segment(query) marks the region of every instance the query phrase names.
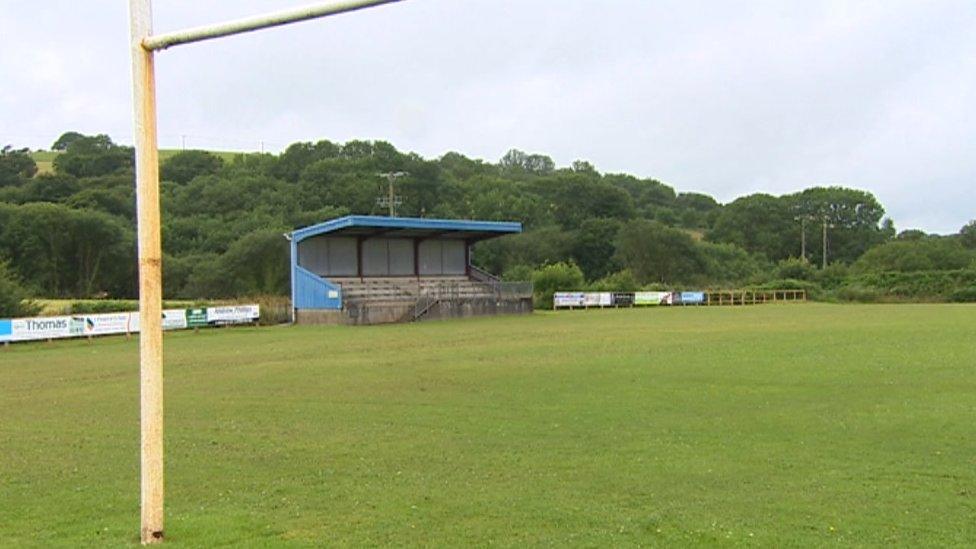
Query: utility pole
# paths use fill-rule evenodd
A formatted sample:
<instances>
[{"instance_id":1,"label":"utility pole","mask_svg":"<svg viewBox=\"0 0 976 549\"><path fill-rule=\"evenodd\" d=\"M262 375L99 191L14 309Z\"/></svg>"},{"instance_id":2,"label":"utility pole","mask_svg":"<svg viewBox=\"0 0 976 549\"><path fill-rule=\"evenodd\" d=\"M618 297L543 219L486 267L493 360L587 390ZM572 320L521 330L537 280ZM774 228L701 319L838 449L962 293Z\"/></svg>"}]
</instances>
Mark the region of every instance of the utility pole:
<instances>
[{"instance_id":1,"label":"utility pole","mask_svg":"<svg viewBox=\"0 0 976 549\"><path fill-rule=\"evenodd\" d=\"M822 232L822 268L826 270L827 264L827 258L828 254L827 245L827 219L826 215L823 219Z\"/></svg>"},{"instance_id":2,"label":"utility pole","mask_svg":"<svg viewBox=\"0 0 976 549\"><path fill-rule=\"evenodd\" d=\"M806 214L801 214L794 217L794 221L800 221L801 225L801 258L803 262L807 262L806 239L806 224L810 217Z\"/></svg>"},{"instance_id":3,"label":"utility pole","mask_svg":"<svg viewBox=\"0 0 976 549\"><path fill-rule=\"evenodd\" d=\"M801 258L804 263L807 261L806 250L806 236L805 231L806 221L806 217L801 217Z\"/></svg>"},{"instance_id":4,"label":"utility pole","mask_svg":"<svg viewBox=\"0 0 976 549\"><path fill-rule=\"evenodd\" d=\"M402 197L395 195L395 183L398 178L409 175L408 172L399 171L397 172L390 172L378 174L381 177L386 177L388 184L388 192L386 197L377 198L377 204L383 207L388 207L390 217L396 217L396 207L402 204Z\"/></svg>"}]
</instances>

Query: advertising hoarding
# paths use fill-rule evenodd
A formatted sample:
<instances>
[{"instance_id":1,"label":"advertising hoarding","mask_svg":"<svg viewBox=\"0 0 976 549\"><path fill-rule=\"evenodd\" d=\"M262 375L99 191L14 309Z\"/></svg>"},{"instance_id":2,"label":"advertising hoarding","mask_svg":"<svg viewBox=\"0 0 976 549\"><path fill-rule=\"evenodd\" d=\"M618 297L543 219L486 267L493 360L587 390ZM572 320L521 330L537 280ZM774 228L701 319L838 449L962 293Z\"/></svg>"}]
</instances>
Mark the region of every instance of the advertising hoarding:
<instances>
[{"instance_id":1,"label":"advertising hoarding","mask_svg":"<svg viewBox=\"0 0 976 549\"><path fill-rule=\"evenodd\" d=\"M197 308L193 309L187 309L185 313L188 328L194 328L203 327L208 325L206 308Z\"/></svg>"},{"instance_id":2,"label":"advertising hoarding","mask_svg":"<svg viewBox=\"0 0 976 549\"><path fill-rule=\"evenodd\" d=\"M666 304L670 294L669 292L653 291L634 292L634 305L661 305Z\"/></svg>"},{"instance_id":3,"label":"advertising hoarding","mask_svg":"<svg viewBox=\"0 0 976 549\"><path fill-rule=\"evenodd\" d=\"M581 292L556 292L554 295L554 307L580 307L584 306L584 294Z\"/></svg>"},{"instance_id":4,"label":"advertising hoarding","mask_svg":"<svg viewBox=\"0 0 976 549\"><path fill-rule=\"evenodd\" d=\"M187 326L185 309L168 309L163 311L162 326L163 330L168 330L185 329ZM129 332L140 332L140 312L130 313L129 328Z\"/></svg>"},{"instance_id":5,"label":"advertising hoarding","mask_svg":"<svg viewBox=\"0 0 976 549\"><path fill-rule=\"evenodd\" d=\"M612 302L614 306L633 306L635 303L635 294L632 292L614 292L612 295Z\"/></svg>"},{"instance_id":6,"label":"advertising hoarding","mask_svg":"<svg viewBox=\"0 0 976 549\"><path fill-rule=\"evenodd\" d=\"M129 329L130 313L111 313L107 314L96 314L71 317L76 321L80 323L82 327L82 333L78 335L98 335L121 334L128 333Z\"/></svg>"},{"instance_id":7,"label":"advertising hoarding","mask_svg":"<svg viewBox=\"0 0 976 549\"><path fill-rule=\"evenodd\" d=\"M70 337L72 332L81 333L81 325L73 325L71 317L41 317L16 319L12 320L11 341L23 341L62 338Z\"/></svg>"},{"instance_id":8,"label":"advertising hoarding","mask_svg":"<svg viewBox=\"0 0 976 549\"><path fill-rule=\"evenodd\" d=\"M0 320L0 343L8 342L32 341L63 338L135 333L140 330L139 312L122 312L116 313L24 318L8 320ZM217 324L240 324L256 322L259 318L260 310L259 305L239 305L235 306L191 309L168 309L163 311L162 325L164 330L175 330L208 325L208 319Z\"/></svg>"},{"instance_id":9,"label":"advertising hoarding","mask_svg":"<svg viewBox=\"0 0 976 549\"><path fill-rule=\"evenodd\" d=\"M211 307L207 309L207 319L208 323L220 324L241 323L256 322L259 318L259 305L238 305L235 306ZM185 323L185 310L183 310L184 316Z\"/></svg>"}]
</instances>

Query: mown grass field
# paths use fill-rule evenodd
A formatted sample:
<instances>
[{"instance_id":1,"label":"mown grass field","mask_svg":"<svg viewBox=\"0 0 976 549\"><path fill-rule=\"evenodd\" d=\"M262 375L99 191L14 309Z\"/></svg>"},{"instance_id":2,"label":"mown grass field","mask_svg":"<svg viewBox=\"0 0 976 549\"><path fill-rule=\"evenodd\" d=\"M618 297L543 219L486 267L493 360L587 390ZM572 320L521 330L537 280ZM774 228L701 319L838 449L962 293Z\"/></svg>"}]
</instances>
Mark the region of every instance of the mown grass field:
<instances>
[{"instance_id":1,"label":"mown grass field","mask_svg":"<svg viewBox=\"0 0 976 549\"><path fill-rule=\"evenodd\" d=\"M976 306L906 305L808 305L562 312L503 318L363 328L333 327L245 328L166 334L167 539L174 546L362 545L643 546L729 545L796 546L972 546L976 541ZM33 344L0 349L0 545L123 545L136 543L138 528L138 392L136 339L111 338L98 341Z\"/></svg>"}]
</instances>

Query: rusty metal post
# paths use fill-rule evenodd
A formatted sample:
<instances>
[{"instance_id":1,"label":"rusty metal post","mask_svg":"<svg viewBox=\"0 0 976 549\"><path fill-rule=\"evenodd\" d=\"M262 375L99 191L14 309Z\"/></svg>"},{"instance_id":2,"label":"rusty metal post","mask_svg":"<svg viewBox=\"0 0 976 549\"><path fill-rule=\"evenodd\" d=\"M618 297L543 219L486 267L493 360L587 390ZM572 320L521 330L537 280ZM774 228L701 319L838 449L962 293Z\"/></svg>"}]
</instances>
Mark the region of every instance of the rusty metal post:
<instances>
[{"instance_id":1,"label":"rusty metal post","mask_svg":"<svg viewBox=\"0 0 976 549\"><path fill-rule=\"evenodd\" d=\"M144 545L163 541L164 498L163 469L163 375L162 352L162 290L157 123L153 51L144 47L143 41L152 34L151 0L130 0L130 20L134 113L134 140L136 156L136 185L139 273L140 349L141 485L141 540Z\"/></svg>"},{"instance_id":2,"label":"rusty metal post","mask_svg":"<svg viewBox=\"0 0 976 549\"><path fill-rule=\"evenodd\" d=\"M163 541L164 496L163 469L163 390L162 333L162 266L159 195L159 172L154 63L154 51L174 46L368 8L401 0L332 0L294 9L161 35L153 36L151 0L129 0L134 112L134 140L136 156L136 184L139 272L140 352L141 485L141 540L144 545Z\"/></svg>"}]
</instances>

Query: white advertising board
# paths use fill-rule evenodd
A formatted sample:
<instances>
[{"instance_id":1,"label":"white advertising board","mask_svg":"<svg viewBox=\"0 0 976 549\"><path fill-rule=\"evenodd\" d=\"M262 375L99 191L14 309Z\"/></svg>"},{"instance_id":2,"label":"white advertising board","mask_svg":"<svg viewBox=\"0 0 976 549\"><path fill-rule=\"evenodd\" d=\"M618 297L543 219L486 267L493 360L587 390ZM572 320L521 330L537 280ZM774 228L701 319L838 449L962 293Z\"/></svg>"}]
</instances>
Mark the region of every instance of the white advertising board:
<instances>
[{"instance_id":1,"label":"white advertising board","mask_svg":"<svg viewBox=\"0 0 976 549\"><path fill-rule=\"evenodd\" d=\"M224 324L256 322L260 316L259 305L238 305L236 306L213 307L207 308L207 319L208 323Z\"/></svg>"},{"instance_id":2,"label":"white advertising board","mask_svg":"<svg viewBox=\"0 0 976 549\"><path fill-rule=\"evenodd\" d=\"M609 292L588 292L584 294L584 305L587 307L607 307L612 305L612 294Z\"/></svg>"},{"instance_id":3,"label":"white advertising board","mask_svg":"<svg viewBox=\"0 0 976 549\"><path fill-rule=\"evenodd\" d=\"M59 316L57 317L42 317L15 319L11 320L11 341L23 341L65 338L83 334L83 321L73 319L67 316Z\"/></svg>"},{"instance_id":4,"label":"white advertising board","mask_svg":"<svg viewBox=\"0 0 976 549\"><path fill-rule=\"evenodd\" d=\"M9 342L32 341L63 338L132 333L138 333L140 327L139 312L134 312L26 318L8 320L0 318L0 343ZM261 311L258 305L236 305L238 306L214 307L206 309L206 321L216 324L240 324L257 322ZM164 330L174 330L188 328L187 309L168 309L163 311L162 325Z\"/></svg>"},{"instance_id":5,"label":"white advertising board","mask_svg":"<svg viewBox=\"0 0 976 549\"><path fill-rule=\"evenodd\" d=\"M111 313L107 314L96 314L72 317L77 321L80 321L82 325L82 335L98 335L121 334L128 333L129 329L130 313Z\"/></svg>"},{"instance_id":6,"label":"white advertising board","mask_svg":"<svg viewBox=\"0 0 976 549\"><path fill-rule=\"evenodd\" d=\"M584 294L581 292L555 292L553 297L554 307L580 307L584 306Z\"/></svg>"}]
</instances>

